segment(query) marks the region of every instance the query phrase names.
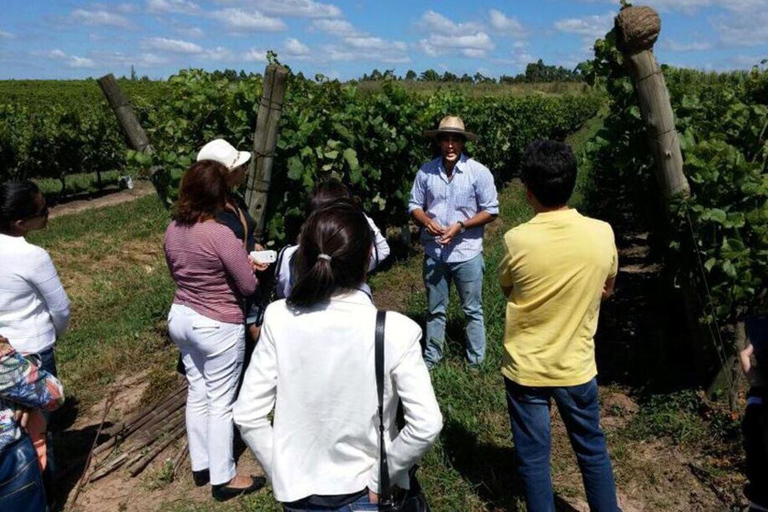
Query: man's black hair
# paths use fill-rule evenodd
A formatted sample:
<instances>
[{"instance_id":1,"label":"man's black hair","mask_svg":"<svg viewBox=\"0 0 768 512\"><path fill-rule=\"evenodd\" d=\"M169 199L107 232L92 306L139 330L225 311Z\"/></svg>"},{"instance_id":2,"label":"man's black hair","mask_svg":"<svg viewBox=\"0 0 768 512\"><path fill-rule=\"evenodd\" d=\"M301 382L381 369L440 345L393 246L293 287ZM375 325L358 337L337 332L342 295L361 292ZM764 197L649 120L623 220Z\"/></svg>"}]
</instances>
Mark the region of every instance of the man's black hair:
<instances>
[{"instance_id":1,"label":"man's black hair","mask_svg":"<svg viewBox=\"0 0 768 512\"><path fill-rule=\"evenodd\" d=\"M538 140L533 142L526 148L521 165L521 179L539 202L545 207L549 208L565 205L571 196L576 183L577 167L576 159L570 147L564 143L550 140Z\"/></svg>"}]
</instances>

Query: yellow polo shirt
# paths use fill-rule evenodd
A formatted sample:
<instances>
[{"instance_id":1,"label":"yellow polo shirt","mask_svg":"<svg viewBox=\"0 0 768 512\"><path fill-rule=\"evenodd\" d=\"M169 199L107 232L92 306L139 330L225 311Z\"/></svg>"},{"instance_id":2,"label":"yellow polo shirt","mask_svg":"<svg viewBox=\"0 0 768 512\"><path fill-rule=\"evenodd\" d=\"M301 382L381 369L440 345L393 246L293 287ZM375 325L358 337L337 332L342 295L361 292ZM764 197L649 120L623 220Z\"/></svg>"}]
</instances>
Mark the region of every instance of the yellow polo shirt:
<instances>
[{"instance_id":1,"label":"yellow polo shirt","mask_svg":"<svg viewBox=\"0 0 768 512\"><path fill-rule=\"evenodd\" d=\"M508 231L504 236L506 253L498 269L500 285L513 288L507 303L502 372L506 377L519 384L527 386L572 386L586 383L597 374L594 352L594 337L597 327L602 291L607 278L617 275L618 259L612 227L607 223L581 215L574 209L538 213L533 219Z\"/></svg>"}]
</instances>

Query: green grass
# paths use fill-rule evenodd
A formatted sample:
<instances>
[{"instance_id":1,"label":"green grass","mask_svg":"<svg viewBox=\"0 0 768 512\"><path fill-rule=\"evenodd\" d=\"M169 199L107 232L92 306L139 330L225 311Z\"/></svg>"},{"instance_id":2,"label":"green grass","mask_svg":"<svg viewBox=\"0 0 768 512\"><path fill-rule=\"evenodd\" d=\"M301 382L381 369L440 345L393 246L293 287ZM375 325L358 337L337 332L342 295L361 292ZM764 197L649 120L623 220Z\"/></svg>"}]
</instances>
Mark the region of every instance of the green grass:
<instances>
[{"instance_id":1,"label":"green grass","mask_svg":"<svg viewBox=\"0 0 768 512\"><path fill-rule=\"evenodd\" d=\"M57 360L68 396L84 404L90 404L104 397L108 387L118 376L172 365L172 354L164 334L163 322L169 306L175 286L169 276L162 250L162 236L170 216L154 195L130 203L53 219L46 231L33 233L29 240L47 249L51 254L72 303L72 323L69 332L56 344Z\"/></svg>"}]
</instances>

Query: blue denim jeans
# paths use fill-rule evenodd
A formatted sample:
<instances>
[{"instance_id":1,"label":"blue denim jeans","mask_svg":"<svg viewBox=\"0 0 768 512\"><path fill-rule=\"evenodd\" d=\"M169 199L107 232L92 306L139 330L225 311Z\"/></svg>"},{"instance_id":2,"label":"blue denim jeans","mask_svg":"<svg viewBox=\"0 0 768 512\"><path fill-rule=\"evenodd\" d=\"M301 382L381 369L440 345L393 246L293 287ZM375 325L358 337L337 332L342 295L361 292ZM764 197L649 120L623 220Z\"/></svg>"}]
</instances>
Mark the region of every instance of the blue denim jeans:
<instances>
[{"instance_id":1,"label":"blue denim jeans","mask_svg":"<svg viewBox=\"0 0 768 512\"><path fill-rule=\"evenodd\" d=\"M29 436L25 435L20 439L5 448L0 453L0 510L7 511L45 512L47 508L45 493L38 463L37 455Z\"/></svg>"},{"instance_id":2,"label":"blue denim jeans","mask_svg":"<svg viewBox=\"0 0 768 512\"><path fill-rule=\"evenodd\" d=\"M429 368L442 360L445 335L446 317L449 301L449 286L451 281L455 282L463 311L466 317L466 353L469 363L474 366L480 365L484 361L486 344L482 297L484 262L483 255L479 254L468 261L453 263L444 263L425 256L423 266L423 275L427 293L428 309L426 328L426 346L424 358Z\"/></svg>"},{"instance_id":3,"label":"blue denim jeans","mask_svg":"<svg viewBox=\"0 0 768 512\"><path fill-rule=\"evenodd\" d=\"M515 448L517 467L524 484L524 491L528 512L555 512L555 506L550 471L550 400L554 399L565 425L580 468L591 512L618 512L618 508L613 475L604 435L599 425L598 386L595 378L582 385L563 387L529 387L520 385L505 378L506 394Z\"/></svg>"},{"instance_id":4,"label":"blue denim jeans","mask_svg":"<svg viewBox=\"0 0 768 512\"><path fill-rule=\"evenodd\" d=\"M367 494L354 502L339 508L335 508L309 507L297 508L284 506L284 512L347 512L378 511L379 509L378 504L374 504L370 502Z\"/></svg>"}]
</instances>

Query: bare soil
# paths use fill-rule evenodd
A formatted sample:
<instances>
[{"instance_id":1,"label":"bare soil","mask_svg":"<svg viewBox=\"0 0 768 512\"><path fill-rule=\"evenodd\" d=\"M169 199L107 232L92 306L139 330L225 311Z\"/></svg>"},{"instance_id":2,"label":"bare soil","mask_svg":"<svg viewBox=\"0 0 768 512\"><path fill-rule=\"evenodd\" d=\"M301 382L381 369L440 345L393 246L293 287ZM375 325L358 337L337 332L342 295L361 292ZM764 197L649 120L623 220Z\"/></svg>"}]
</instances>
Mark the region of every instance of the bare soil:
<instances>
[{"instance_id":1,"label":"bare soil","mask_svg":"<svg viewBox=\"0 0 768 512\"><path fill-rule=\"evenodd\" d=\"M95 209L123 203L135 200L148 195L155 193L154 187L150 183L143 181L136 181L134 188L117 192L92 199L77 200L55 206L50 211L49 218L54 218L91 209Z\"/></svg>"}]
</instances>

